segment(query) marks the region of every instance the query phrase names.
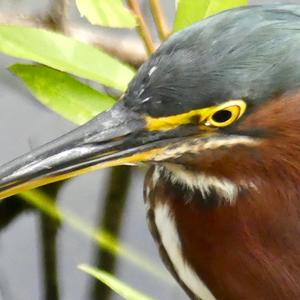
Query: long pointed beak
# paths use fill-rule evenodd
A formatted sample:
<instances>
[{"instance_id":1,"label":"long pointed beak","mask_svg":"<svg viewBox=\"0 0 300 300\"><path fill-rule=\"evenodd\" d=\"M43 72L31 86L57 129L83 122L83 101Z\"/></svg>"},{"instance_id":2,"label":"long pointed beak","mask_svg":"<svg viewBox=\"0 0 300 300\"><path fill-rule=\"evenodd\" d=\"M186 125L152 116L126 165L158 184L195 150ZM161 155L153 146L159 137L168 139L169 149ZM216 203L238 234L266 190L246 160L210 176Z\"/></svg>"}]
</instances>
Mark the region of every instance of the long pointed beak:
<instances>
[{"instance_id":1,"label":"long pointed beak","mask_svg":"<svg viewBox=\"0 0 300 300\"><path fill-rule=\"evenodd\" d=\"M171 132L168 133L152 132L145 130L145 119L140 115L125 108L121 100L112 109L101 114L86 124L51 142L0 167L0 199L8 197L23 191L57 181L69 178L93 170L113 166L144 161L151 161L171 139L175 140L176 134Z\"/></svg>"}]
</instances>

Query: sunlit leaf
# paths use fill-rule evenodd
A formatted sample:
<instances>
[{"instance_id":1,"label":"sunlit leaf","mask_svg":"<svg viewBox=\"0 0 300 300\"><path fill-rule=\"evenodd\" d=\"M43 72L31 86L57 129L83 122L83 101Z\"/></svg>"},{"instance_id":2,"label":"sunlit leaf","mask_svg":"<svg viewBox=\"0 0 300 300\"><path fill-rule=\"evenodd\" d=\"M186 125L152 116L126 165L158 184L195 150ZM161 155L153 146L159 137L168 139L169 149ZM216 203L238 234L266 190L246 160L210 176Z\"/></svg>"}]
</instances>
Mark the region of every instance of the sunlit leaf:
<instances>
[{"instance_id":1,"label":"sunlit leaf","mask_svg":"<svg viewBox=\"0 0 300 300\"><path fill-rule=\"evenodd\" d=\"M121 0L76 0L76 3L81 15L86 17L92 24L97 25L112 27L124 27L131 28L136 26L136 22L135 18L131 13L124 5Z\"/></svg>"},{"instance_id":2,"label":"sunlit leaf","mask_svg":"<svg viewBox=\"0 0 300 300\"><path fill-rule=\"evenodd\" d=\"M180 30L190 25L195 22L200 20L203 19L208 6L209 0L197 1L183 0L179 0L177 3L177 9L173 27L173 31L175 32Z\"/></svg>"},{"instance_id":3,"label":"sunlit leaf","mask_svg":"<svg viewBox=\"0 0 300 300\"><path fill-rule=\"evenodd\" d=\"M124 91L134 75L134 71L126 65L111 57L106 53L86 44L60 34L41 29L31 28L18 26L0 25L0 51L8 55L41 63L56 69L70 73L85 78L102 83L104 85Z\"/></svg>"},{"instance_id":4,"label":"sunlit leaf","mask_svg":"<svg viewBox=\"0 0 300 300\"><path fill-rule=\"evenodd\" d=\"M94 277L109 287L118 294L125 299L130 300L151 300L153 299L149 297L134 289L130 287L125 283L121 281L114 276L106 272L87 265L83 264L78 267L78 268L83 271Z\"/></svg>"},{"instance_id":5,"label":"sunlit leaf","mask_svg":"<svg viewBox=\"0 0 300 300\"><path fill-rule=\"evenodd\" d=\"M242 6L247 5L248 1L246 0L211 0L205 14L205 18L218 13L225 10L231 9L235 7L238 7Z\"/></svg>"},{"instance_id":6,"label":"sunlit leaf","mask_svg":"<svg viewBox=\"0 0 300 300\"><path fill-rule=\"evenodd\" d=\"M217 13L228 9L240 6L246 5L248 1L246 0L197 0L193 1L189 0L177 0L177 10L173 27L173 31L175 32L180 30L200 20Z\"/></svg>"},{"instance_id":7,"label":"sunlit leaf","mask_svg":"<svg viewBox=\"0 0 300 300\"><path fill-rule=\"evenodd\" d=\"M115 102L113 98L105 94L99 92L82 83L66 73L41 65L33 65L17 64L10 67L10 70L16 75L23 80L26 86L38 100L46 106L67 119L79 125L86 122L99 113L111 107Z\"/></svg>"},{"instance_id":8,"label":"sunlit leaf","mask_svg":"<svg viewBox=\"0 0 300 300\"><path fill-rule=\"evenodd\" d=\"M126 245L122 244L106 231L101 229L97 229L86 223L78 216L76 214L66 211L65 209L59 208L53 203L55 203L51 197L40 189L34 189L18 194L21 198L47 215L70 226L78 232L97 243L99 246L113 254L124 258L142 270L169 284L173 284L173 282L165 271L154 263L149 258Z\"/></svg>"}]
</instances>

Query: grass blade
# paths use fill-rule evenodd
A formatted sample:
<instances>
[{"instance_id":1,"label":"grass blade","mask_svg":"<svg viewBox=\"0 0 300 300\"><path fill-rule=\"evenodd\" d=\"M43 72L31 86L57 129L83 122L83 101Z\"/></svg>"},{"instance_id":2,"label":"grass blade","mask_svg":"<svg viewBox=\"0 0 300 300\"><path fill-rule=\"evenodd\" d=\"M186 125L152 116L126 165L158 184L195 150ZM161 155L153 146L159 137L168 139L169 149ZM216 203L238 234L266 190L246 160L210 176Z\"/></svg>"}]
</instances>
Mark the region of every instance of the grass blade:
<instances>
[{"instance_id":1,"label":"grass blade","mask_svg":"<svg viewBox=\"0 0 300 300\"><path fill-rule=\"evenodd\" d=\"M165 270L155 264L148 258L126 245L121 244L107 232L101 229L96 229L87 224L74 214L58 208L54 205L53 199L40 189L36 189L28 191L19 194L20 197L28 203L54 219L64 222L76 230L84 236L91 239L104 249L115 255L125 258L140 269L169 284L173 284L173 282L168 275Z\"/></svg>"},{"instance_id":2,"label":"grass blade","mask_svg":"<svg viewBox=\"0 0 300 300\"><path fill-rule=\"evenodd\" d=\"M109 287L114 291L125 299L130 300L151 300L153 299L132 288L112 275L106 272L87 265L83 264L77 267L79 268L79 269L85 272L94 277Z\"/></svg>"}]
</instances>

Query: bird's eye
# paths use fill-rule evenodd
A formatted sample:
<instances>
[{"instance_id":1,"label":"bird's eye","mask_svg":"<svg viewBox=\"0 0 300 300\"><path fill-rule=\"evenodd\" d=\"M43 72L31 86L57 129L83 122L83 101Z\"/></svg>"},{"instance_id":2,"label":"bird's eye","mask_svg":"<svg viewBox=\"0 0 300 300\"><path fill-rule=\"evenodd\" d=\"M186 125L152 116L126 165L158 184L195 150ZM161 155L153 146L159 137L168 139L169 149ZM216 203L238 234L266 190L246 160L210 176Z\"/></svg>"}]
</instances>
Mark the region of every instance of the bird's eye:
<instances>
[{"instance_id":1,"label":"bird's eye","mask_svg":"<svg viewBox=\"0 0 300 300\"><path fill-rule=\"evenodd\" d=\"M218 123L222 123L226 122L231 119L232 115L231 111L227 110L222 110L218 111L211 116L211 118L214 122Z\"/></svg>"},{"instance_id":2,"label":"bird's eye","mask_svg":"<svg viewBox=\"0 0 300 300\"><path fill-rule=\"evenodd\" d=\"M225 127L230 125L242 116L242 115L245 111L246 107L246 103L242 100L232 100L220 105L216 107L215 108L208 117L206 123L207 126L221 127Z\"/></svg>"}]
</instances>

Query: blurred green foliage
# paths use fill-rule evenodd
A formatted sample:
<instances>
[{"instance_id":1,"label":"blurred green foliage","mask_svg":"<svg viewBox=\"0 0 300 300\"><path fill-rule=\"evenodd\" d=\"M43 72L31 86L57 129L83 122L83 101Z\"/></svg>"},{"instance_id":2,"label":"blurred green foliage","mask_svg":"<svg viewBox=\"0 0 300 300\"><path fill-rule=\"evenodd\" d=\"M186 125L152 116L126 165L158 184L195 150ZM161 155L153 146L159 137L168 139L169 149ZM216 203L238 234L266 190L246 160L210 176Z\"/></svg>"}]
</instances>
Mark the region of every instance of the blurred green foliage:
<instances>
[{"instance_id":1,"label":"blurred green foliage","mask_svg":"<svg viewBox=\"0 0 300 300\"><path fill-rule=\"evenodd\" d=\"M174 32L178 31L200 20L225 10L240 6L246 5L248 0L200 0L196 1L186 0L177 0L177 11L173 27Z\"/></svg>"},{"instance_id":2,"label":"blurred green foliage","mask_svg":"<svg viewBox=\"0 0 300 300\"><path fill-rule=\"evenodd\" d=\"M114 276L106 272L84 264L83 264L79 266L79 269L85 272L94 277L109 287L122 297L129 300L151 300L153 299L149 297L130 287L126 284L123 282L119 280Z\"/></svg>"},{"instance_id":3,"label":"blurred green foliage","mask_svg":"<svg viewBox=\"0 0 300 300\"><path fill-rule=\"evenodd\" d=\"M118 28L132 28L136 26L136 21L134 16L124 5L121 0L108 1L106 0L76 0L77 7L81 14L81 16L85 16L89 20L91 24L111 27Z\"/></svg>"},{"instance_id":4,"label":"blurred green foliage","mask_svg":"<svg viewBox=\"0 0 300 300\"><path fill-rule=\"evenodd\" d=\"M58 70L67 72L77 76L101 83L103 85L124 91L134 75L134 70L128 66L120 62L101 50L76 40L57 33L42 29L8 25L0 25L0 51L8 55L29 60L43 64Z\"/></svg>"},{"instance_id":5,"label":"blurred green foliage","mask_svg":"<svg viewBox=\"0 0 300 300\"><path fill-rule=\"evenodd\" d=\"M42 103L50 109L60 114L65 118L76 124L80 125L86 122L101 112L111 107L114 103L115 99L108 95L100 92L77 80L70 75L66 73L41 65L16 64L10 67L10 71L21 79L35 97Z\"/></svg>"}]
</instances>

